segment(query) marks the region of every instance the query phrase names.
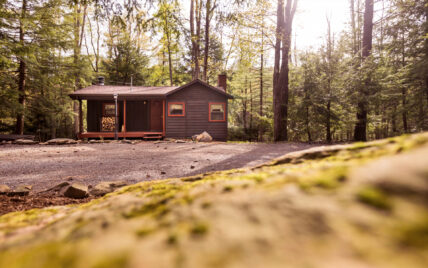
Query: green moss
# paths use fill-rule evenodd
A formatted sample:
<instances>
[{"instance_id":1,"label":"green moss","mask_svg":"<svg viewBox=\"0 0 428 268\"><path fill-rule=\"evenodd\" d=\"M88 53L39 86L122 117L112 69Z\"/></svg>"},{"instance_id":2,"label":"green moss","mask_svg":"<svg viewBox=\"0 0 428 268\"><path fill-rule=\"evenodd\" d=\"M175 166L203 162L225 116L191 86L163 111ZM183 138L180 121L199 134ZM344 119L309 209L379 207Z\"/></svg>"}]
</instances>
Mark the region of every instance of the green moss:
<instances>
[{"instance_id":1,"label":"green moss","mask_svg":"<svg viewBox=\"0 0 428 268\"><path fill-rule=\"evenodd\" d=\"M146 227L142 228L141 228L136 231L136 235L139 237L145 237L154 232L155 230L153 228L149 228Z\"/></svg>"},{"instance_id":2,"label":"green moss","mask_svg":"<svg viewBox=\"0 0 428 268\"><path fill-rule=\"evenodd\" d=\"M399 228L398 232L399 236L399 240L402 245L413 247L422 248L428 248L428 216L424 216L419 220L413 223L408 223L400 228Z\"/></svg>"},{"instance_id":3,"label":"green moss","mask_svg":"<svg viewBox=\"0 0 428 268\"><path fill-rule=\"evenodd\" d=\"M195 236L202 236L209 232L209 227L207 223L199 222L198 222L194 224L190 230L190 233Z\"/></svg>"},{"instance_id":4,"label":"green moss","mask_svg":"<svg viewBox=\"0 0 428 268\"><path fill-rule=\"evenodd\" d=\"M229 185L225 186L224 185L223 192L232 192L233 191L233 187Z\"/></svg>"},{"instance_id":5,"label":"green moss","mask_svg":"<svg viewBox=\"0 0 428 268\"><path fill-rule=\"evenodd\" d=\"M392 208L392 204L390 200L387 195L380 190L376 188L371 187L367 187L360 190L357 195L357 199L361 202L365 204L369 205L378 209L385 210L391 210Z\"/></svg>"},{"instance_id":6,"label":"green moss","mask_svg":"<svg viewBox=\"0 0 428 268\"><path fill-rule=\"evenodd\" d=\"M127 267L128 265L128 258L126 254L116 254L112 256L104 256L96 263L95 263L93 267L96 268L118 268Z\"/></svg>"}]
</instances>

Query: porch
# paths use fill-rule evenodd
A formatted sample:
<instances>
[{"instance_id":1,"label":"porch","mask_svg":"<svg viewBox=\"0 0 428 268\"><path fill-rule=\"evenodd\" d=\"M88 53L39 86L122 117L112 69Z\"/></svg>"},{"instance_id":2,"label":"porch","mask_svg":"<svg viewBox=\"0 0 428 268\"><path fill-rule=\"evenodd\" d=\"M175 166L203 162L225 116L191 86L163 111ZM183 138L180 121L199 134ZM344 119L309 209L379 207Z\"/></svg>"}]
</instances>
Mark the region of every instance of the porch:
<instances>
[{"instance_id":1,"label":"porch","mask_svg":"<svg viewBox=\"0 0 428 268\"><path fill-rule=\"evenodd\" d=\"M87 100L87 110L86 117L87 127L86 131L84 130L83 109L82 99L79 99L79 132L78 139L89 138L114 138L117 130L117 138L131 138L154 139L160 139L165 137L165 99L147 99L143 100L127 99L118 99L116 104L114 100L108 98L101 100Z\"/></svg>"}]
</instances>

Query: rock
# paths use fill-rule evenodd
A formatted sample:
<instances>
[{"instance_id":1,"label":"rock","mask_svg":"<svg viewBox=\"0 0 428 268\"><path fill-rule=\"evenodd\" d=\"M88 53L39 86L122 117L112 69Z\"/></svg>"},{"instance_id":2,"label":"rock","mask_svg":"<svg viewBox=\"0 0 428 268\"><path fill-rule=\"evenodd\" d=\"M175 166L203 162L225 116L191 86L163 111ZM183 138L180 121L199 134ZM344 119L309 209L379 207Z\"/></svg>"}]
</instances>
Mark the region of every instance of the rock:
<instances>
[{"instance_id":1,"label":"rock","mask_svg":"<svg viewBox=\"0 0 428 268\"><path fill-rule=\"evenodd\" d=\"M167 172L161 171L161 175L165 175L166 173Z\"/></svg>"},{"instance_id":2,"label":"rock","mask_svg":"<svg viewBox=\"0 0 428 268\"><path fill-rule=\"evenodd\" d=\"M71 198L80 199L84 198L88 196L88 187L84 185L78 184L73 184L69 186L68 186L64 192L63 196Z\"/></svg>"},{"instance_id":3,"label":"rock","mask_svg":"<svg viewBox=\"0 0 428 268\"><path fill-rule=\"evenodd\" d=\"M31 191L33 187L32 185L21 185L17 186L16 192L17 191Z\"/></svg>"},{"instance_id":4,"label":"rock","mask_svg":"<svg viewBox=\"0 0 428 268\"><path fill-rule=\"evenodd\" d=\"M48 145L48 142L39 142L39 145Z\"/></svg>"},{"instance_id":5,"label":"rock","mask_svg":"<svg viewBox=\"0 0 428 268\"><path fill-rule=\"evenodd\" d=\"M57 192L64 193L66 189L70 184L69 182L63 182L45 191L48 192Z\"/></svg>"},{"instance_id":6,"label":"rock","mask_svg":"<svg viewBox=\"0 0 428 268\"><path fill-rule=\"evenodd\" d=\"M6 194L9 196L25 196L29 195L30 191L31 191L32 187L31 185L19 185L15 190L7 192Z\"/></svg>"},{"instance_id":7,"label":"rock","mask_svg":"<svg viewBox=\"0 0 428 268\"><path fill-rule=\"evenodd\" d=\"M102 141L98 140L89 140L89 143L93 144L98 143L102 143Z\"/></svg>"},{"instance_id":8,"label":"rock","mask_svg":"<svg viewBox=\"0 0 428 268\"><path fill-rule=\"evenodd\" d=\"M196 167L192 165L191 164L190 169L194 169Z\"/></svg>"},{"instance_id":9,"label":"rock","mask_svg":"<svg viewBox=\"0 0 428 268\"><path fill-rule=\"evenodd\" d=\"M15 144L22 145L32 145L38 143L32 140L24 139L18 139L14 141Z\"/></svg>"},{"instance_id":10,"label":"rock","mask_svg":"<svg viewBox=\"0 0 428 268\"><path fill-rule=\"evenodd\" d=\"M211 142L213 139L210 134L205 131L204 132L198 135L197 134L196 141L201 142Z\"/></svg>"},{"instance_id":11,"label":"rock","mask_svg":"<svg viewBox=\"0 0 428 268\"><path fill-rule=\"evenodd\" d=\"M10 188L6 185L0 184L0 194L4 194L10 191Z\"/></svg>"},{"instance_id":12,"label":"rock","mask_svg":"<svg viewBox=\"0 0 428 268\"><path fill-rule=\"evenodd\" d=\"M57 139L52 139L46 142L50 145L58 145L73 144L77 144L77 141L72 139L64 138L55 138Z\"/></svg>"},{"instance_id":13,"label":"rock","mask_svg":"<svg viewBox=\"0 0 428 268\"><path fill-rule=\"evenodd\" d=\"M199 135L193 135L192 137L192 141L196 141L196 140L198 136Z\"/></svg>"},{"instance_id":14,"label":"rock","mask_svg":"<svg viewBox=\"0 0 428 268\"><path fill-rule=\"evenodd\" d=\"M186 143L186 141L182 140L176 140L175 143Z\"/></svg>"},{"instance_id":15,"label":"rock","mask_svg":"<svg viewBox=\"0 0 428 268\"><path fill-rule=\"evenodd\" d=\"M166 138L165 141L170 142L175 142L175 139L171 138Z\"/></svg>"},{"instance_id":16,"label":"rock","mask_svg":"<svg viewBox=\"0 0 428 268\"><path fill-rule=\"evenodd\" d=\"M109 182L102 182L98 184L90 190L90 194L96 196L102 196L109 193L114 191L119 188L127 185L128 183L124 181L111 181Z\"/></svg>"}]
</instances>

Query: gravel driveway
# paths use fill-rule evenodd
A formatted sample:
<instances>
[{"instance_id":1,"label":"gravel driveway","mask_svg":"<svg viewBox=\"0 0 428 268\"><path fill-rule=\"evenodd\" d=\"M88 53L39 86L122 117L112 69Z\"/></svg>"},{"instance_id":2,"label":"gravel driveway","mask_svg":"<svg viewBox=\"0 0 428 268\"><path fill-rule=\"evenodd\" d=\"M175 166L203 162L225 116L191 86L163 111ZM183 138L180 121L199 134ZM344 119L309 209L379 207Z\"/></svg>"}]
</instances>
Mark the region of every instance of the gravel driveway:
<instances>
[{"instance_id":1,"label":"gravel driveway","mask_svg":"<svg viewBox=\"0 0 428 268\"><path fill-rule=\"evenodd\" d=\"M66 180L82 183L88 185L94 185L101 181L125 180L132 184L141 181L174 177L179 177L207 172L252 166L256 165L290 152L309 148L312 145L294 143L272 144L226 143L166 143L143 142L135 144L119 144L115 143L93 144L83 144L60 146L32 145L0 145L0 184L6 184L12 188L20 184L33 185L33 191L39 191L44 190Z\"/></svg>"}]
</instances>

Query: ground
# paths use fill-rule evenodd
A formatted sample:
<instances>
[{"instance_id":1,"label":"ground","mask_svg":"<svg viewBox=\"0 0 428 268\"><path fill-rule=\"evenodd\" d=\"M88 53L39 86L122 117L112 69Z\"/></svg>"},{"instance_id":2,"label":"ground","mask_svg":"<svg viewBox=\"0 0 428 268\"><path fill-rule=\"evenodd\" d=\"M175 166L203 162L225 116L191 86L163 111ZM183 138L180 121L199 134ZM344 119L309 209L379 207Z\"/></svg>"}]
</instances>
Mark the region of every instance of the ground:
<instances>
[{"instance_id":1,"label":"ground","mask_svg":"<svg viewBox=\"0 0 428 268\"><path fill-rule=\"evenodd\" d=\"M290 153L258 166L184 177L142 182L122 188L115 192L85 204L53 207L6 214L0 217L0 267L209 267L371 267L390 268L401 267L428 268L428 133L386 139L375 142L312 148L308 150Z\"/></svg>"},{"instance_id":2,"label":"ground","mask_svg":"<svg viewBox=\"0 0 428 268\"><path fill-rule=\"evenodd\" d=\"M311 145L295 143L272 144L256 143L180 143L168 142L162 143L142 142L135 144L118 144L114 143L94 144L81 144L61 146L41 145L28 146L22 145L8 145L0 146L0 184L5 184L12 187L23 184L33 186L33 190L37 192L50 188L64 181L70 181L82 183L86 185L94 185L102 181L125 180L130 183L164 178L188 176L194 174L252 166L265 162L289 152L310 148Z\"/></svg>"},{"instance_id":3,"label":"ground","mask_svg":"<svg viewBox=\"0 0 428 268\"><path fill-rule=\"evenodd\" d=\"M0 215L10 212L56 205L83 203L88 201L92 198L80 200L56 196L49 193L40 193L64 181L80 183L93 186L102 181L111 181L124 180L131 184L138 182L174 177L179 177L202 173L257 165L289 152L306 149L312 145L300 143L269 144L261 143L227 143L215 142L211 143L139 142L134 144L108 143L65 145L6 145L0 146L0 184L5 184L14 189L19 185L33 185L33 190L31 196L16 197L0 196Z\"/></svg>"}]
</instances>

